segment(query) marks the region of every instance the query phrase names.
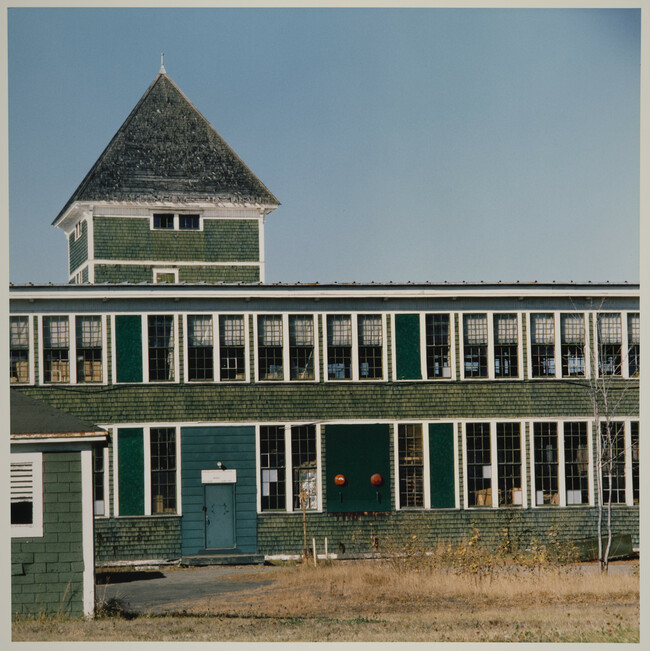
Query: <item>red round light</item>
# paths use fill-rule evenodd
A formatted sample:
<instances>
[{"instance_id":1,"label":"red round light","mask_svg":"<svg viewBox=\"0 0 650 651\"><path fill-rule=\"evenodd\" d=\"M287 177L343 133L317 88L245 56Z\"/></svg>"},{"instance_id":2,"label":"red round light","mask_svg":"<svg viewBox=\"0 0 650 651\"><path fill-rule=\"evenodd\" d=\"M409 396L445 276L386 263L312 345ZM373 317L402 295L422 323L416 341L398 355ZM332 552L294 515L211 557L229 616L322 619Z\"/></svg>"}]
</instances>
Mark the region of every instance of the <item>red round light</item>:
<instances>
[{"instance_id":1,"label":"red round light","mask_svg":"<svg viewBox=\"0 0 650 651\"><path fill-rule=\"evenodd\" d=\"M334 483L338 486L342 486L345 485L346 481L345 476L341 474L337 474L334 479Z\"/></svg>"},{"instance_id":2,"label":"red round light","mask_svg":"<svg viewBox=\"0 0 650 651\"><path fill-rule=\"evenodd\" d=\"M383 479L381 475L382 474L376 473L371 476L370 481L373 486L381 486L383 483Z\"/></svg>"}]
</instances>

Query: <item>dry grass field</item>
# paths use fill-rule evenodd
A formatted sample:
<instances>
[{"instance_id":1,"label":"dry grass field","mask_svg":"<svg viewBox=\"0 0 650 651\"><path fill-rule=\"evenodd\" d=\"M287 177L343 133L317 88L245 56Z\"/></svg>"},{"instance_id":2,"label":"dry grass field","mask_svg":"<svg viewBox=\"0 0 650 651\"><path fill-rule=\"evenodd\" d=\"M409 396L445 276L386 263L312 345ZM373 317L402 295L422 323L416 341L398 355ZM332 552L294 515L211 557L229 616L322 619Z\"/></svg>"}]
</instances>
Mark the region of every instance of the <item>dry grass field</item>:
<instances>
[{"instance_id":1,"label":"dry grass field","mask_svg":"<svg viewBox=\"0 0 650 651\"><path fill-rule=\"evenodd\" d=\"M174 641L386 641L525 642L639 642L639 583L638 562L613 568L608 575L600 575L596 568L573 564L540 564L536 565L502 564L485 569L485 565L447 566L407 558L396 561L358 561L289 565L274 569L272 584L233 594L223 594L179 604L171 614L130 617L127 613L107 612L93 621L39 618L14 621L13 640Z\"/></svg>"}]
</instances>

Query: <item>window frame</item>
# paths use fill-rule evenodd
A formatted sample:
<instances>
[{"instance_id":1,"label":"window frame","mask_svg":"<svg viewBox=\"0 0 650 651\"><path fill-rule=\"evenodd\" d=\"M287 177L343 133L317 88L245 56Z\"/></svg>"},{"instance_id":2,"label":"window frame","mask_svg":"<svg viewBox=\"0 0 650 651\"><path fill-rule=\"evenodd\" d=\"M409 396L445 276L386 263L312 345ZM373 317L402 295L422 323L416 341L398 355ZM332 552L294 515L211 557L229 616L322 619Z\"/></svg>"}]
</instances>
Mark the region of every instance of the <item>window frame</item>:
<instances>
[{"instance_id":1,"label":"window frame","mask_svg":"<svg viewBox=\"0 0 650 651\"><path fill-rule=\"evenodd\" d=\"M595 357L594 370L597 378L609 378L638 379L640 376L640 371L634 375L630 375L630 364L629 323L629 315L638 315L640 320L640 310L606 310L604 309L593 312L593 325L592 339L595 350ZM598 322L601 315L611 315L615 314L619 316L621 329L620 356L620 373L603 373L601 369L603 360L601 358L602 350L600 342Z\"/></svg>"},{"instance_id":2,"label":"window frame","mask_svg":"<svg viewBox=\"0 0 650 651\"><path fill-rule=\"evenodd\" d=\"M113 517L130 518L154 517L159 518L182 516L182 503L181 470L182 466L181 443L182 423L174 422L159 422L147 423L137 422L135 423L114 423L110 425L102 425L103 428L112 430L113 449L111 471L113 480L112 513ZM119 438L117 431L122 428L141 428L143 432L143 489L144 513L140 515L119 515ZM176 487L176 513L164 513L160 514L152 513L151 455L151 429L159 429L168 428L175 430L175 442L176 464L175 475Z\"/></svg>"},{"instance_id":3,"label":"window frame","mask_svg":"<svg viewBox=\"0 0 650 651\"><path fill-rule=\"evenodd\" d=\"M11 452L10 457L10 482L11 480L12 464L31 464L32 489L31 493L32 499L32 523L28 524L10 524L11 538L38 538L43 537L44 533L43 512L43 452ZM10 498L12 492L10 487Z\"/></svg>"},{"instance_id":4,"label":"window frame","mask_svg":"<svg viewBox=\"0 0 650 651\"><path fill-rule=\"evenodd\" d=\"M322 450L321 425L312 422L294 421L290 422L274 422L256 423L255 428L256 472L256 503L257 513L266 515L279 514L302 514L301 508L294 507L294 500L293 481L294 477L292 428L310 426L314 427L315 433L316 467L316 509L306 509L306 513L323 513L322 462ZM284 497L285 505L283 509L262 509L262 476L261 454L261 427L276 427L284 429L284 442L285 476L284 480L285 488Z\"/></svg>"},{"instance_id":5,"label":"window frame","mask_svg":"<svg viewBox=\"0 0 650 651\"><path fill-rule=\"evenodd\" d=\"M460 377L461 381L486 381L507 382L520 381L524 380L523 369L523 319L521 310L466 310L458 313L459 323L459 331ZM495 317L502 315L510 315L515 314L517 322L517 376L497 377L495 370L495 336L494 327ZM486 316L487 336L487 374L483 376L471 376L466 374L465 369L465 315L482 315ZM530 354L527 359L530 360Z\"/></svg>"},{"instance_id":6,"label":"window frame","mask_svg":"<svg viewBox=\"0 0 650 651\"><path fill-rule=\"evenodd\" d=\"M387 333L387 317L389 313L375 310L354 312L350 311L329 311L321 314L321 321L323 328L323 378L324 382L342 383L347 382L367 382L374 383L387 381L389 377L388 356L388 345L392 345L394 351L394 342L388 342ZM329 316L349 316L351 325L351 378L334 379L329 377L328 366L328 332L327 332ZM358 316L379 316L381 320L382 346L382 378L360 378L358 320ZM394 376L393 367L395 362L390 366Z\"/></svg>"},{"instance_id":7,"label":"window frame","mask_svg":"<svg viewBox=\"0 0 650 651\"><path fill-rule=\"evenodd\" d=\"M10 385L18 387L34 385L35 381L35 356L33 315L22 313L10 313L9 342L10 383ZM27 318L27 328L28 344L27 349L28 357L27 361L28 369L28 382L11 382L11 354L13 349L11 345L11 319L14 318ZM15 350L25 350L19 348Z\"/></svg>"},{"instance_id":8,"label":"window frame","mask_svg":"<svg viewBox=\"0 0 650 651\"><path fill-rule=\"evenodd\" d=\"M640 418L634 417L614 417L609 420L613 423L623 425L623 448L625 457L623 467L624 467L625 495L625 500L622 502L612 502L612 508L621 507L639 506L639 502L634 503L633 468L632 449L631 426L632 422L635 422L640 431L641 425ZM601 456L601 441L600 432L598 432L596 445L597 459L599 460ZM598 499L602 499L604 486L601 480L601 494ZM598 462L597 468L598 472L602 472ZM594 494L597 490L597 486L594 486ZM601 419L601 426L605 424ZM602 504L606 507L606 501ZM639 442L640 440L640 432L639 433Z\"/></svg>"},{"instance_id":9,"label":"window frame","mask_svg":"<svg viewBox=\"0 0 650 651\"><path fill-rule=\"evenodd\" d=\"M254 364L254 376L255 382L271 384L285 382L289 382L293 384L312 383L319 382L320 371L319 356L319 337L318 314L307 311L303 312L296 311L292 312L257 312L253 314ZM291 378L291 350L289 325L291 316L311 317L313 324L313 359L314 377L310 379ZM261 379L260 369L259 319L264 317L279 317L282 330L282 377L275 379Z\"/></svg>"},{"instance_id":10,"label":"window frame","mask_svg":"<svg viewBox=\"0 0 650 651\"><path fill-rule=\"evenodd\" d=\"M396 511L409 511L439 510L443 511L460 510L462 497L460 493L460 451L458 439L457 421L446 419L440 420L401 420L391 422L392 430L391 438L394 452L392 461L395 480L394 492L395 506ZM454 478L454 507L431 507L431 479L429 426L433 424L447 424L453 427L453 452L454 462L453 466ZM399 425L421 425L423 457L424 505L420 507L407 507L401 505L400 492L399 434Z\"/></svg>"},{"instance_id":11,"label":"window frame","mask_svg":"<svg viewBox=\"0 0 650 651\"><path fill-rule=\"evenodd\" d=\"M103 513L96 513L96 503L94 487L95 485L95 477L94 456L93 457L93 514L95 518L109 518L111 513L110 504L110 483L109 481L110 477L109 448L106 446L99 449L93 447L93 456L96 449L102 456L102 466L103 478L104 504Z\"/></svg>"},{"instance_id":12,"label":"window frame","mask_svg":"<svg viewBox=\"0 0 650 651\"><path fill-rule=\"evenodd\" d=\"M474 510L484 510L488 509L513 510L525 509L529 506L528 499L528 477L526 465L528 451L526 436L526 422L515 419L472 419L462 421L462 426L463 484L463 505L465 509ZM469 505L467 438L467 426L473 424L488 424L489 428L490 452L490 489L491 503L482 505ZM520 464L521 504L509 504L499 505L499 465L497 441L497 424L515 423L519 425L520 455L521 459Z\"/></svg>"},{"instance_id":13,"label":"window frame","mask_svg":"<svg viewBox=\"0 0 650 651\"><path fill-rule=\"evenodd\" d=\"M533 380L569 380L574 379L583 380L591 378L592 355L591 350L592 333L589 323L591 311L581 310L570 311L564 310L540 310L529 310L525 312L527 334L526 338L527 368L527 378ZM532 356L531 317L536 314L552 314L554 321L554 353L555 375L533 377ZM584 322L584 353L585 375L563 375L562 344L562 319L563 315L582 315Z\"/></svg>"},{"instance_id":14,"label":"window frame","mask_svg":"<svg viewBox=\"0 0 650 651\"><path fill-rule=\"evenodd\" d=\"M240 312L211 312L193 311L182 314L183 335L184 349L183 374L184 382L192 385L221 383L238 384L250 383L250 345L249 314ZM189 380L189 317L212 317L212 336L213 379ZM221 317L241 317L243 325L244 350L244 379L221 379Z\"/></svg>"},{"instance_id":15,"label":"window frame","mask_svg":"<svg viewBox=\"0 0 650 651\"><path fill-rule=\"evenodd\" d=\"M531 488L531 497L530 504L531 508L570 508L591 507L595 506L595 481L593 457L594 452L593 441L593 422L589 418L578 417L561 419L553 418L538 418L528 421L528 442L530 453L529 465ZM555 423L557 428L558 478L558 504L537 504L535 484L536 479L534 450L535 423ZM588 502L584 504L567 504L566 493L565 426L568 423L586 423L587 427L588 481Z\"/></svg>"},{"instance_id":16,"label":"window frame","mask_svg":"<svg viewBox=\"0 0 650 651\"><path fill-rule=\"evenodd\" d=\"M166 210L162 209L160 210L152 211L149 216L149 225L150 231L163 232L187 232L191 233L202 232L204 231L204 214L199 210L187 211ZM198 216L198 228L189 229L180 227L180 217L185 215L192 216ZM172 227L166 228L155 227L155 217L159 215L168 215L172 216Z\"/></svg>"},{"instance_id":17,"label":"window frame","mask_svg":"<svg viewBox=\"0 0 650 651\"><path fill-rule=\"evenodd\" d=\"M179 349L179 314L173 313L157 312L143 313L141 316L142 348L142 359L143 383L150 384L173 384L179 382L179 362L180 358ZM172 335L174 351L173 352L173 378L165 380L150 380L149 355L149 317L172 317Z\"/></svg>"},{"instance_id":18,"label":"window frame","mask_svg":"<svg viewBox=\"0 0 650 651\"><path fill-rule=\"evenodd\" d=\"M80 312L68 314L56 313L38 314L37 319L39 336L38 337L38 350L39 358L38 379L40 385L47 386L70 385L93 386L102 386L108 384L108 334L107 329L108 317L107 313L99 314L92 312L85 313ZM102 331L101 335L102 343L101 361L102 365L102 382L79 382L77 374L77 353L76 330L77 317L86 317L100 317ZM43 323L45 318L50 316L67 318L68 326L69 382L45 382L45 376ZM114 353L114 344L112 348Z\"/></svg>"},{"instance_id":19,"label":"window frame","mask_svg":"<svg viewBox=\"0 0 650 651\"><path fill-rule=\"evenodd\" d=\"M169 281L159 280L159 277L165 275L173 275L174 279L172 284L179 284L179 268L160 268L154 267L152 270L154 284L159 284Z\"/></svg>"}]
</instances>

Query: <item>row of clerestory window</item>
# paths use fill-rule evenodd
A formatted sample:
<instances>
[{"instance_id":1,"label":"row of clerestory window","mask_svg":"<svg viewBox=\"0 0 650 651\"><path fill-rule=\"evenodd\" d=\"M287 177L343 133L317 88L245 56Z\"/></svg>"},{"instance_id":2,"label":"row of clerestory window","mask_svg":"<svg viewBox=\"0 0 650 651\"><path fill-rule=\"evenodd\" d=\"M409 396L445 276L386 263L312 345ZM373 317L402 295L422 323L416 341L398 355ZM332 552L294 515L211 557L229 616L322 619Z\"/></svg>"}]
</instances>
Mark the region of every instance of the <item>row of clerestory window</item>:
<instances>
[{"instance_id":1,"label":"row of clerestory window","mask_svg":"<svg viewBox=\"0 0 650 651\"><path fill-rule=\"evenodd\" d=\"M380 381L388 379L387 321L386 314L323 314L323 347L318 346L319 314L256 314L252 320L255 381L317 381L319 377L319 356L323 357L323 374L326 381ZM523 379L524 351L529 362L526 376L532 379L589 377L589 323L586 313L529 313L525 319L518 313L478 313L460 314L459 379ZM44 315L39 317L40 383L106 383L106 315ZM189 314L184 317L186 382L249 381L249 319L247 314ZM456 379L453 314L429 313L411 315L394 314L394 379ZM640 321L638 312L596 313L595 318L597 372L599 376L639 377L640 366ZM143 338L144 362L148 372L131 381L170 382L179 380L178 316L169 314L128 317L140 322L130 336ZM10 379L15 384L34 384L34 326L30 315L15 315L10 319ZM522 349L523 321L528 331L527 352ZM116 346L120 347L120 326L116 323Z\"/></svg>"}]
</instances>

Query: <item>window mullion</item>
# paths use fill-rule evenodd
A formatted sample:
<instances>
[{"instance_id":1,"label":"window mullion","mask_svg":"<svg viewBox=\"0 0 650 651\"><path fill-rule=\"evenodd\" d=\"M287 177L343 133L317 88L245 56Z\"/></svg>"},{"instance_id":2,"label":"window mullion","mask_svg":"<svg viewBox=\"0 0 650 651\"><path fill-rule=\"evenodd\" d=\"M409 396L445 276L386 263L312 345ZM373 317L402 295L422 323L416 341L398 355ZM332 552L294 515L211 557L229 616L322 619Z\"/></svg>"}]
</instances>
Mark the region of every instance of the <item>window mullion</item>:
<instances>
[{"instance_id":1,"label":"window mullion","mask_svg":"<svg viewBox=\"0 0 650 651\"><path fill-rule=\"evenodd\" d=\"M430 474L430 463L429 432L429 423L422 423L423 448L423 466L424 498L424 509L431 509L431 497Z\"/></svg>"}]
</instances>

